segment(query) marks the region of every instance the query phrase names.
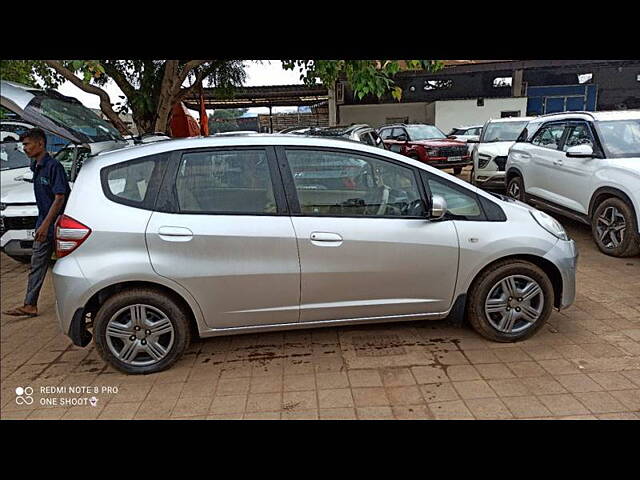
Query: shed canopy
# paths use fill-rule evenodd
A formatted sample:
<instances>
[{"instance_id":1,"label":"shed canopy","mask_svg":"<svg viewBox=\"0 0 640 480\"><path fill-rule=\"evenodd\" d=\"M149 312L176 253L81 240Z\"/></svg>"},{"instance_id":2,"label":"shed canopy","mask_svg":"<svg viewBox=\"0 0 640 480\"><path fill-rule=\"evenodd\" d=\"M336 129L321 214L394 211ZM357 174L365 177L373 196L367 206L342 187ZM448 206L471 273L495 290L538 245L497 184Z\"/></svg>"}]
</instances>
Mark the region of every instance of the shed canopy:
<instances>
[{"instance_id":1,"label":"shed canopy","mask_svg":"<svg viewBox=\"0 0 640 480\"><path fill-rule=\"evenodd\" d=\"M205 108L210 109L246 108L263 107L302 106L311 106L328 99L328 91L326 87L322 86L290 85L280 85L276 86L242 87L234 89L232 97L224 98L222 89L216 88L204 88L203 92ZM188 108L199 110L199 91L185 98L184 102Z\"/></svg>"}]
</instances>

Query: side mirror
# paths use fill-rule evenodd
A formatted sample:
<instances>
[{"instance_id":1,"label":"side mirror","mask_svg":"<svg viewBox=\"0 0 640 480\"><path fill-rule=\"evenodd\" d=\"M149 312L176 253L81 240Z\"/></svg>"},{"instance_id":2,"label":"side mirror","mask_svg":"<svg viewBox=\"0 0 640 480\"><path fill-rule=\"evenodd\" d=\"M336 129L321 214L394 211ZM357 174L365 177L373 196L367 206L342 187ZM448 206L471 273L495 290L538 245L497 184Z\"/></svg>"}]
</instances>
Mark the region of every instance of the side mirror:
<instances>
[{"instance_id":1,"label":"side mirror","mask_svg":"<svg viewBox=\"0 0 640 480\"><path fill-rule=\"evenodd\" d=\"M580 145L573 146L568 148L566 152L566 156L572 158L590 158L594 157L593 147L588 144L584 144Z\"/></svg>"},{"instance_id":2,"label":"side mirror","mask_svg":"<svg viewBox=\"0 0 640 480\"><path fill-rule=\"evenodd\" d=\"M440 195L432 195L432 202L430 218L432 220L438 220L444 217L447 211L447 203L444 197Z\"/></svg>"},{"instance_id":3,"label":"side mirror","mask_svg":"<svg viewBox=\"0 0 640 480\"><path fill-rule=\"evenodd\" d=\"M408 138L407 136L403 134L404 135L400 135L395 139L398 141L404 142L408 142Z\"/></svg>"}]
</instances>

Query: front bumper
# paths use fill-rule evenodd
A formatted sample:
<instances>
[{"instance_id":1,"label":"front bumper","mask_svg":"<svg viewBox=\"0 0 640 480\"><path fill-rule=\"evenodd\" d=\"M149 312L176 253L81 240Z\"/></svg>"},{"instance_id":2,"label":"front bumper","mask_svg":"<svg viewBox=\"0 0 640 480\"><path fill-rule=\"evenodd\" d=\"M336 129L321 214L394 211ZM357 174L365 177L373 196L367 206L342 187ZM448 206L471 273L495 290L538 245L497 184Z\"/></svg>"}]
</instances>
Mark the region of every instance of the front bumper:
<instances>
[{"instance_id":1,"label":"front bumper","mask_svg":"<svg viewBox=\"0 0 640 480\"><path fill-rule=\"evenodd\" d=\"M543 257L551 262L557 267L560 272L562 280L562 293L559 305L559 310L567 308L575 301L576 291L576 275L577 263L579 255L575 242L572 240L567 241L559 240L549 252Z\"/></svg>"},{"instance_id":2,"label":"front bumper","mask_svg":"<svg viewBox=\"0 0 640 480\"><path fill-rule=\"evenodd\" d=\"M486 172L481 170L474 172L474 184L478 186L500 188L505 188L505 176L506 172L502 171L488 171Z\"/></svg>"}]
</instances>

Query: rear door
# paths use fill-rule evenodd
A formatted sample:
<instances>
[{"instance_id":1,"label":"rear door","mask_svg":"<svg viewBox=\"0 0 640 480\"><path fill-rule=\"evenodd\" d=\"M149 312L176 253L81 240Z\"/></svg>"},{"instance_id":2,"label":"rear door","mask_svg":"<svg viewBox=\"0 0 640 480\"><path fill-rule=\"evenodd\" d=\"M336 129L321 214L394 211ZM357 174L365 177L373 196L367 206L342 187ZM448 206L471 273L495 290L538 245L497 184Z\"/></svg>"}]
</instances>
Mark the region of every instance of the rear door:
<instances>
[{"instance_id":1,"label":"rear door","mask_svg":"<svg viewBox=\"0 0 640 480\"><path fill-rule=\"evenodd\" d=\"M155 210L147 227L146 235L151 262L156 272L177 282L190 291L203 310L207 325L212 328L224 328L293 323L299 321L300 269L295 234L287 209L272 147L230 148L225 147L193 150L174 153Z\"/></svg>"},{"instance_id":2,"label":"rear door","mask_svg":"<svg viewBox=\"0 0 640 480\"><path fill-rule=\"evenodd\" d=\"M430 222L425 217L425 195L417 170L404 164L352 150L288 147L279 150L279 156L288 160L289 170L285 161L283 173L299 247L301 266L301 322L409 315L443 313L451 306L456 281L458 257L458 238L452 221Z\"/></svg>"}]
</instances>

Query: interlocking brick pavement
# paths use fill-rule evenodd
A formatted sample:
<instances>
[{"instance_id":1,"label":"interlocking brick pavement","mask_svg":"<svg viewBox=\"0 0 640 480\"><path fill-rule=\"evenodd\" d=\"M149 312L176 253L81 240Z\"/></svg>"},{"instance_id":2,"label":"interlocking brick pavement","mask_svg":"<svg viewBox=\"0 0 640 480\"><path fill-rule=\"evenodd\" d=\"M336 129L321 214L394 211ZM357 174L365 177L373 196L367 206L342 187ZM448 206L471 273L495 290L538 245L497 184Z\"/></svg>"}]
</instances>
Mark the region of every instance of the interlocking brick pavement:
<instances>
[{"instance_id":1,"label":"interlocking brick pavement","mask_svg":"<svg viewBox=\"0 0 640 480\"><path fill-rule=\"evenodd\" d=\"M454 327L444 321L399 323L245 335L195 341L181 360L168 371L146 376L126 376L105 365L93 347L77 348L60 332L55 317L51 277L48 273L41 297L39 318L24 319L2 316L0 320L1 359L0 363L1 391L0 414L1 419L489 419L640 419L640 258L617 259L601 254L592 242L589 227L559 217L581 250L577 273L578 289L576 304L562 312L554 312L546 326L532 338L516 344L499 344L484 340L468 327ZM1 310L20 304L24 295L28 267L1 254ZM96 396L96 405L40 405L43 399ZM99 394L41 393L41 388L82 387L99 388ZM17 404L15 387L33 387L33 404Z\"/></svg>"}]
</instances>

